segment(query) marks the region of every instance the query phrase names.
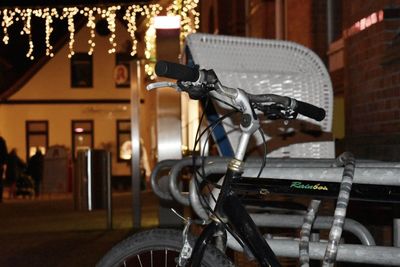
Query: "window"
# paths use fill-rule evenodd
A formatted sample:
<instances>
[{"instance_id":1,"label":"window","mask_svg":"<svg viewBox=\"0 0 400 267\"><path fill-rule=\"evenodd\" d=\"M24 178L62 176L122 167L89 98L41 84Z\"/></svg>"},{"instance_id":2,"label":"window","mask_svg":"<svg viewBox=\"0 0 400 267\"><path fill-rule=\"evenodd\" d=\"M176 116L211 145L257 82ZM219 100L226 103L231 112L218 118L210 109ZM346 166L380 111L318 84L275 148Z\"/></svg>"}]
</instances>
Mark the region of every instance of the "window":
<instances>
[{"instance_id":1,"label":"window","mask_svg":"<svg viewBox=\"0 0 400 267\"><path fill-rule=\"evenodd\" d=\"M92 120L73 120L71 125L72 133L72 152L75 158L76 158L77 154L79 150L86 150L94 147L94 129L93 124L94 124Z\"/></svg>"},{"instance_id":2,"label":"window","mask_svg":"<svg viewBox=\"0 0 400 267\"><path fill-rule=\"evenodd\" d=\"M27 160L36 153L36 150L39 149L41 150L42 154L45 154L47 150L48 146L48 121L26 121L26 150Z\"/></svg>"},{"instance_id":3,"label":"window","mask_svg":"<svg viewBox=\"0 0 400 267\"><path fill-rule=\"evenodd\" d=\"M93 87L93 66L92 61L93 63L92 55L85 53L75 53L71 58L71 88L89 88Z\"/></svg>"},{"instance_id":4,"label":"window","mask_svg":"<svg viewBox=\"0 0 400 267\"><path fill-rule=\"evenodd\" d=\"M130 62L131 62L133 58L130 54L122 53L116 53L116 61L114 71L114 76L115 86L118 88L130 88Z\"/></svg>"},{"instance_id":5,"label":"window","mask_svg":"<svg viewBox=\"0 0 400 267\"><path fill-rule=\"evenodd\" d=\"M116 124L117 132L117 160L120 161L126 161L131 159L132 150L131 145L131 125L130 120L126 119L127 120L117 120L117 126Z\"/></svg>"}]
</instances>

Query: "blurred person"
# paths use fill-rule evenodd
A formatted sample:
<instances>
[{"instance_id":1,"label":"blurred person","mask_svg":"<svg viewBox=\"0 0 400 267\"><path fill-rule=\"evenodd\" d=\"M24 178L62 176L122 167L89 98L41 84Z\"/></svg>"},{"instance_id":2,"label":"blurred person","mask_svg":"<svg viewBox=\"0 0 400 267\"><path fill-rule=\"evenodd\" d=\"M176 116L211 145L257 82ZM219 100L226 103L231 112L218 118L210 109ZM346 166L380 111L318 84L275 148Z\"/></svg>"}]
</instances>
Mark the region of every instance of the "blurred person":
<instances>
[{"instance_id":1,"label":"blurred person","mask_svg":"<svg viewBox=\"0 0 400 267\"><path fill-rule=\"evenodd\" d=\"M6 177L6 165L8 153L6 142L3 137L0 136L0 203L2 202L3 198L3 190L4 186L3 184Z\"/></svg>"},{"instance_id":2,"label":"blurred person","mask_svg":"<svg viewBox=\"0 0 400 267\"><path fill-rule=\"evenodd\" d=\"M14 197L16 188L16 182L18 178L20 178L23 172L26 168L25 163L19 157L17 154L17 149L13 148L8 155L7 160L6 177L7 183L8 183L10 187L9 192L9 197L12 198Z\"/></svg>"},{"instance_id":3,"label":"blurred person","mask_svg":"<svg viewBox=\"0 0 400 267\"><path fill-rule=\"evenodd\" d=\"M36 147L36 153L29 159L28 164L28 174L33 178L34 182L34 188L35 196L38 197L40 193L40 187L42 179L43 173L44 157L40 149Z\"/></svg>"}]
</instances>

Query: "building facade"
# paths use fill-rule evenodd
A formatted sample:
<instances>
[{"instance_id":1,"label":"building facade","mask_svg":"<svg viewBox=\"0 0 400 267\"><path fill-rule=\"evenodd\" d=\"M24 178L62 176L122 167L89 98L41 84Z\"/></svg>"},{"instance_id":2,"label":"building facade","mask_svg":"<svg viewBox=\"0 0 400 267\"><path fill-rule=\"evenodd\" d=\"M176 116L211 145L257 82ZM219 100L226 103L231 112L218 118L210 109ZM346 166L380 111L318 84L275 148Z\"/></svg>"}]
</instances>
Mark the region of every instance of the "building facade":
<instances>
[{"instance_id":1,"label":"building facade","mask_svg":"<svg viewBox=\"0 0 400 267\"><path fill-rule=\"evenodd\" d=\"M72 160L76 158L77 152L81 149L104 149L112 152L112 176L130 176L130 156L131 108L130 103L131 83L136 84L135 70L131 70L130 62L137 62L129 54L130 37L123 25L117 23L117 52L112 54L107 53L110 48L109 37L96 34L94 41L96 45L92 55L88 55L90 33L88 27L83 27L75 33L75 41L73 47L75 53L71 58L67 57L70 52L69 41L65 42L64 46L45 64L16 92L0 104L0 134L5 138L10 149L16 148L20 157L26 161L39 147L44 153L50 147L55 145L65 147L68 151ZM141 94L141 103L148 102L151 106L151 95L145 95ZM147 118L151 118L153 110L149 108L144 113ZM149 142L150 138L144 135L144 142ZM148 133L152 131L148 123L149 128Z\"/></svg>"}]
</instances>

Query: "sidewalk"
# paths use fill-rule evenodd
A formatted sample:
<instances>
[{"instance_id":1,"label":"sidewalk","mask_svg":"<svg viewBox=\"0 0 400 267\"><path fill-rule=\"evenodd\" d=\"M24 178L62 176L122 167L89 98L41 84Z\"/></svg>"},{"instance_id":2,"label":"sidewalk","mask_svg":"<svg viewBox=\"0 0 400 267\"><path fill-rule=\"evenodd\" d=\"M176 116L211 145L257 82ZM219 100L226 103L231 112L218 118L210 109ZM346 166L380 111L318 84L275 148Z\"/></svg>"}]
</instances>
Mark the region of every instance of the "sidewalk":
<instances>
[{"instance_id":1,"label":"sidewalk","mask_svg":"<svg viewBox=\"0 0 400 267\"><path fill-rule=\"evenodd\" d=\"M106 210L91 211L75 211L73 207L73 200L71 195L58 195L44 196L39 199L21 199L5 200L0 205L0 266L21 267L25 266L34 267L38 266L65 267L94 266L98 259L117 242L132 232L131 193L113 193L113 230L106 230ZM142 228L158 226L158 199L151 193L145 191L142 195Z\"/></svg>"}]
</instances>

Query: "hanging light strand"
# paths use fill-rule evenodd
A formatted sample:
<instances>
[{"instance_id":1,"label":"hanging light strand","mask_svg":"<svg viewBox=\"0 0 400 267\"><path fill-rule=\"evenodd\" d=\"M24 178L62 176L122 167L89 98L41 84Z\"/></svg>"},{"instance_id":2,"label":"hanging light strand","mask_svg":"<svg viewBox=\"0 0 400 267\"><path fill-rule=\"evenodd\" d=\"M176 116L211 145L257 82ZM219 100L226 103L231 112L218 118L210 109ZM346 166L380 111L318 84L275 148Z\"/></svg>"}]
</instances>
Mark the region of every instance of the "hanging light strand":
<instances>
[{"instance_id":1,"label":"hanging light strand","mask_svg":"<svg viewBox=\"0 0 400 267\"><path fill-rule=\"evenodd\" d=\"M33 53L34 45L32 40L31 25L32 13L33 13L32 9L28 8L29 9L25 9L20 12L21 19L24 21L24 25L22 31L21 30L21 35L27 35L28 37L28 52L26 53L26 57L30 58L32 61L34 58Z\"/></svg>"},{"instance_id":2,"label":"hanging light strand","mask_svg":"<svg viewBox=\"0 0 400 267\"><path fill-rule=\"evenodd\" d=\"M162 10L161 6L156 4L149 7L145 6L143 11L141 15L146 17L146 21L147 30L145 36L145 57L149 63L145 64L145 71L150 79L155 79L155 73L154 68L156 56L156 31L154 25L154 17L158 16Z\"/></svg>"},{"instance_id":3,"label":"hanging light strand","mask_svg":"<svg viewBox=\"0 0 400 267\"><path fill-rule=\"evenodd\" d=\"M154 26L154 17L158 15L161 11L162 10L161 6L157 5L153 5L149 7L145 6L141 14L141 15L146 17L146 27L148 28L145 35L145 55L146 59L155 61L154 60L155 56L155 44L156 32Z\"/></svg>"},{"instance_id":4,"label":"hanging light strand","mask_svg":"<svg viewBox=\"0 0 400 267\"><path fill-rule=\"evenodd\" d=\"M172 4L167 9L167 14L171 16L180 16L181 25L181 29L180 36L181 43L183 43L188 34L194 33L199 29L200 21L200 13L196 10L199 4L199 0L174 0Z\"/></svg>"},{"instance_id":5,"label":"hanging light strand","mask_svg":"<svg viewBox=\"0 0 400 267\"><path fill-rule=\"evenodd\" d=\"M101 13L102 18L106 19L108 24L108 28L110 31L111 36L110 34L109 40L111 47L108 51L109 54L115 53L116 51L117 44L115 40L116 36L115 32L116 30L116 22L115 20L116 16L116 12L121 9L121 6L112 6L105 9L103 9Z\"/></svg>"},{"instance_id":6,"label":"hanging light strand","mask_svg":"<svg viewBox=\"0 0 400 267\"><path fill-rule=\"evenodd\" d=\"M3 17L2 24L4 36L3 35L3 40L4 44L8 44L9 38L8 32L8 28L14 23L14 18L16 14L16 12L11 10L6 9L4 10L3 11Z\"/></svg>"},{"instance_id":7,"label":"hanging light strand","mask_svg":"<svg viewBox=\"0 0 400 267\"><path fill-rule=\"evenodd\" d=\"M90 32L90 34L88 42L89 47L88 54L91 55L92 55L94 50L95 44L94 37L95 39L95 30L96 24L95 22L96 18L95 13L97 13L97 9L95 8L93 8L85 7L82 13L83 13L83 15L87 17L87 22L86 26L89 28Z\"/></svg>"},{"instance_id":8,"label":"hanging light strand","mask_svg":"<svg viewBox=\"0 0 400 267\"><path fill-rule=\"evenodd\" d=\"M143 10L142 6L136 5L132 5L127 8L125 14L123 18L127 21L127 30L132 40L131 52L130 53L131 56L135 56L137 52L137 41L135 35L135 34L137 30L136 20L136 16L137 14L142 12Z\"/></svg>"},{"instance_id":9,"label":"hanging light strand","mask_svg":"<svg viewBox=\"0 0 400 267\"><path fill-rule=\"evenodd\" d=\"M76 7L70 7L68 8L64 8L63 10L61 19L66 18L67 20L69 35L70 40L69 41L69 51L68 58L71 58L75 53L73 47L74 49L75 37L75 31L74 16L79 13L79 9Z\"/></svg>"},{"instance_id":10,"label":"hanging light strand","mask_svg":"<svg viewBox=\"0 0 400 267\"><path fill-rule=\"evenodd\" d=\"M57 9L53 8L52 9L46 8L43 10L35 10L34 13L37 17L43 18L45 21L45 39L46 51L46 55L52 57L54 56L53 50L53 46L52 46L50 41L51 35L54 29L52 28L53 18L58 18L59 16Z\"/></svg>"}]
</instances>

